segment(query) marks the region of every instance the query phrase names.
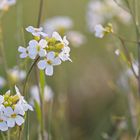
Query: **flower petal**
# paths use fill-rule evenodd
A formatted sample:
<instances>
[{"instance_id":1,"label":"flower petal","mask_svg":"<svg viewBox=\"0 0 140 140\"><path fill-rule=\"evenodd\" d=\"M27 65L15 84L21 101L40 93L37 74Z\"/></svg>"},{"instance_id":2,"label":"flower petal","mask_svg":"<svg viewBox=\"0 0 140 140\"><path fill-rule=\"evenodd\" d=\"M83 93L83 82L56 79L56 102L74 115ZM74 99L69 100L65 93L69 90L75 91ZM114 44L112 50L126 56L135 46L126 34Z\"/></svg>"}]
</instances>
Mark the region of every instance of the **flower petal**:
<instances>
[{"instance_id":1,"label":"flower petal","mask_svg":"<svg viewBox=\"0 0 140 140\"><path fill-rule=\"evenodd\" d=\"M61 63L61 61L59 57L56 57L53 62L53 65L60 65Z\"/></svg>"},{"instance_id":2,"label":"flower petal","mask_svg":"<svg viewBox=\"0 0 140 140\"><path fill-rule=\"evenodd\" d=\"M51 76L53 75L53 66L52 65L48 65L46 68L45 73L46 75Z\"/></svg>"},{"instance_id":3,"label":"flower petal","mask_svg":"<svg viewBox=\"0 0 140 140\"><path fill-rule=\"evenodd\" d=\"M39 54L40 57L45 57L47 53L46 50L42 49L40 49Z\"/></svg>"},{"instance_id":4,"label":"flower petal","mask_svg":"<svg viewBox=\"0 0 140 140\"><path fill-rule=\"evenodd\" d=\"M47 59L49 60L53 60L55 56L55 52L52 51L47 54Z\"/></svg>"},{"instance_id":5,"label":"flower petal","mask_svg":"<svg viewBox=\"0 0 140 140\"><path fill-rule=\"evenodd\" d=\"M4 110L4 115L10 117L13 113L14 115L14 112L12 108L10 107L6 107Z\"/></svg>"},{"instance_id":6,"label":"flower petal","mask_svg":"<svg viewBox=\"0 0 140 140\"><path fill-rule=\"evenodd\" d=\"M46 60L40 60L37 65L39 69L44 70L45 69L47 64Z\"/></svg>"},{"instance_id":7,"label":"flower petal","mask_svg":"<svg viewBox=\"0 0 140 140\"><path fill-rule=\"evenodd\" d=\"M45 39L41 39L39 42L39 46L42 46L40 47L45 48L47 45L47 41Z\"/></svg>"},{"instance_id":8,"label":"flower petal","mask_svg":"<svg viewBox=\"0 0 140 140\"><path fill-rule=\"evenodd\" d=\"M7 122L8 127L12 127L11 128L15 126L15 119L11 118L9 118L8 117Z\"/></svg>"},{"instance_id":9,"label":"flower petal","mask_svg":"<svg viewBox=\"0 0 140 140\"><path fill-rule=\"evenodd\" d=\"M18 51L21 52L26 52L26 48L25 48L21 46L19 46Z\"/></svg>"},{"instance_id":10,"label":"flower petal","mask_svg":"<svg viewBox=\"0 0 140 140\"><path fill-rule=\"evenodd\" d=\"M60 35L58 34L60 33L54 32L53 31L52 37L53 37L58 41L62 42L63 41Z\"/></svg>"},{"instance_id":11,"label":"flower petal","mask_svg":"<svg viewBox=\"0 0 140 140\"><path fill-rule=\"evenodd\" d=\"M22 117L18 115L17 116L15 120L17 125L20 126L24 123L24 121L23 117Z\"/></svg>"},{"instance_id":12,"label":"flower petal","mask_svg":"<svg viewBox=\"0 0 140 140\"><path fill-rule=\"evenodd\" d=\"M7 131L8 129L8 124L7 126L6 122L0 122L0 130L3 131Z\"/></svg>"}]
</instances>

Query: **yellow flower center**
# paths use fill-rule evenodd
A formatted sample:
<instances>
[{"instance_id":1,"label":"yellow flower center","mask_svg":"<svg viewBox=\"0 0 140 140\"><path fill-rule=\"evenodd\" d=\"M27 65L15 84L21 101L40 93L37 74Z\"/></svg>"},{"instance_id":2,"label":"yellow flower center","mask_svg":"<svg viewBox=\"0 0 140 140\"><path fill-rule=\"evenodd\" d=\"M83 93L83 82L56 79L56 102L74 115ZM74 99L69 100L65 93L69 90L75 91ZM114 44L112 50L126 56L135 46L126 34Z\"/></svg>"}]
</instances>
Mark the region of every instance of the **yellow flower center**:
<instances>
[{"instance_id":1,"label":"yellow flower center","mask_svg":"<svg viewBox=\"0 0 140 140\"><path fill-rule=\"evenodd\" d=\"M11 115L11 118L16 118L17 114L16 115L15 113Z\"/></svg>"}]
</instances>

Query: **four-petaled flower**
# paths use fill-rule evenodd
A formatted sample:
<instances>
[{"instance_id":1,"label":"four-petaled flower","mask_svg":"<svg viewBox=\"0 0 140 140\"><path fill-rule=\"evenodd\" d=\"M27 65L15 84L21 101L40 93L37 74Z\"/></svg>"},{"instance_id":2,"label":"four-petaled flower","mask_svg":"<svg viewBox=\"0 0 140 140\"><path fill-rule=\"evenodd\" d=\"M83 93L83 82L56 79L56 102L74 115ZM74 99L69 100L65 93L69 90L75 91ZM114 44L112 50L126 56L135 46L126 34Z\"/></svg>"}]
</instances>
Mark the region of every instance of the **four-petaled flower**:
<instances>
[{"instance_id":1,"label":"four-petaled flower","mask_svg":"<svg viewBox=\"0 0 140 140\"><path fill-rule=\"evenodd\" d=\"M42 60L41 59L38 63L38 68L42 70L46 69L45 70L46 75L52 76L53 74L53 66L58 65L62 64L61 63L61 62L60 58L55 56L55 52L50 52L46 55L46 59Z\"/></svg>"},{"instance_id":2,"label":"four-petaled flower","mask_svg":"<svg viewBox=\"0 0 140 140\"><path fill-rule=\"evenodd\" d=\"M46 37L49 36L45 33L41 31L43 31L43 28L42 27L38 28L34 28L33 26L30 26L26 28L26 32L27 31L33 35L33 36L38 37L43 36L41 37Z\"/></svg>"}]
</instances>

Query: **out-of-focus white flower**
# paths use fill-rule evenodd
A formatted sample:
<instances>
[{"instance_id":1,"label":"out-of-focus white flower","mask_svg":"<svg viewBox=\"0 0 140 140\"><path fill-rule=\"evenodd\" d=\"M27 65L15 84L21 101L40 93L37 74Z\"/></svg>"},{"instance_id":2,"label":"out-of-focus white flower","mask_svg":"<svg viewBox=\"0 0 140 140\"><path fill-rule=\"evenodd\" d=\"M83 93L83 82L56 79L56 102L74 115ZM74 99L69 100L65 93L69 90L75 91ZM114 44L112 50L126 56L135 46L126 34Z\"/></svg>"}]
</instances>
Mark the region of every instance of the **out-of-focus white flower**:
<instances>
[{"instance_id":1,"label":"out-of-focus white flower","mask_svg":"<svg viewBox=\"0 0 140 140\"><path fill-rule=\"evenodd\" d=\"M100 24L96 25L94 31L95 29L95 36L98 38L103 38L105 34L113 33L113 28L111 23L108 23L106 27L104 27Z\"/></svg>"},{"instance_id":2,"label":"out-of-focus white flower","mask_svg":"<svg viewBox=\"0 0 140 140\"><path fill-rule=\"evenodd\" d=\"M103 38L105 34L105 28L100 24L99 24L95 26L95 36L99 38Z\"/></svg>"},{"instance_id":3,"label":"out-of-focus white flower","mask_svg":"<svg viewBox=\"0 0 140 140\"><path fill-rule=\"evenodd\" d=\"M0 10L8 10L8 8L16 3L16 0L0 0Z\"/></svg>"},{"instance_id":4,"label":"out-of-focus white flower","mask_svg":"<svg viewBox=\"0 0 140 140\"><path fill-rule=\"evenodd\" d=\"M43 28L42 27L38 28L34 28L33 26L29 26L26 28L26 32L27 31L33 35L33 36L38 37L42 36L43 37L47 37L48 35L47 34L43 32Z\"/></svg>"},{"instance_id":5,"label":"out-of-focus white flower","mask_svg":"<svg viewBox=\"0 0 140 140\"><path fill-rule=\"evenodd\" d=\"M26 71L20 69L16 66L13 68L8 70L8 72L9 76L14 83L21 81L23 81L26 77Z\"/></svg>"},{"instance_id":6,"label":"out-of-focus white flower","mask_svg":"<svg viewBox=\"0 0 140 140\"><path fill-rule=\"evenodd\" d=\"M53 66L60 65L61 63L61 62L60 58L55 56L55 52L50 52L46 55L46 59L42 60L41 59L38 63L38 68L42 70L46 69L45 70L45 74L49 76L52 76L53 74Z\"/></svg>"},{"instance_id":7,"label":"out-of-focus white flower","mask_svg":"<svg viewBox=\"0 0 140 140\"><path fill-rule=\"evenodd\" d=\"M111 20L112 21L114 20L112 19L117 19L124 23L125 24L129 24L131 21L131 17L129 13L128 13L117 5L113 0L91 0L88 5L86 18L88 27L90 32L94 33L94 29L97 24L101 24L103 25L107 23L107 22ZM121 4L123 2L119 1L117 1Z\"/></svg>"},{"instance_id":8,"label":"out-of-focus white flower","mask_svg":"<svg viewBox=\"0 0 140 140\"><path fill-rule=\"evenodd\" d=\"M35 100L38 104L40 104L40 100L38 87L36 86L32 86L30 90L31 96L31 102L33 105ZM52 100L54 95L54 94L50 86L46 85L44 88L44 101L48 102Z\"/></svg>"},{"instance_id":9,"label":"out-of-focus white flower","mask_svg":"<svg viewBox=\"0 0 140 140\"><path fill-rule=\"evenodd\" d=\"M120 54L120 50L118 48L116 51L115 49L115 53L118 57Z\"/></svg>"},{"instance_id":10,"label":"out-of-focus white flower","mask_svg":"<svg viewBox=\"0 0 140 140\"><path fill-rule=\"evenodd\" d=\"M51 36L54 31L56 31L60 33L63 32L63 33L67 32L67 30L71 29L73 25L73 21L68 17L62 16L56 16L58 17L54 17L52 18L47 20L44 24L44 29L46 33L50 36Z\"/></svg>"},{"instance_id":11,"label":"out-of-focus white flower","mask_svg":"<svg viewBox=\"0 0 140 140\"><path fill-rule=\"evenodd\" d=\"M67 33L67 37L70 42L72 45L72 46L76 47L80 47L82 45L86 42L86 39L84 35L79 32L75 31L70 31Z\"/></svg>"},{"instance_id":12,"label":"out-of-focus white flower","mask_svg":"<svg viewBox=\"0 0 140 140\"><path fill-rule=\"evenodd\" d=\"M6 84L6 80L2 77L0 77L0 88L3 88Z\"/></svg>"}]
</instances>

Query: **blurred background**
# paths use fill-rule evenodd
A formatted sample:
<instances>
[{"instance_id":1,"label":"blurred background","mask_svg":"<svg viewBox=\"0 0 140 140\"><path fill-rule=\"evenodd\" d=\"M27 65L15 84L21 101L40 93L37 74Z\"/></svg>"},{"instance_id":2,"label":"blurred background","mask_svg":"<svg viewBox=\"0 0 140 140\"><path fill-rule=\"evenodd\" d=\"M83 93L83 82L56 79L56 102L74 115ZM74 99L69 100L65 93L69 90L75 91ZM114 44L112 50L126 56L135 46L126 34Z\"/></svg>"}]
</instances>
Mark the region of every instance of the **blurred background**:
<instances>
[{"instance_id":1,"label":"blurred background","mask_svg":"<svg viewBox=\"0 0 140 140\"><path fill-rule=\"evenodd\" d=\"M85 42L78 47L74 47L70 42L71 52L71 58L73 62L67 62L60 66L55 68L54 76L50 77L46 77L46 82L52 89L54 94L53 101L46 104L45 108L46 118L46 136L48 131L51 133L51 139L54 140L129 140L133 139L134 129L130 105L128 88L124 88L130 84L127 75L124 74L127 68L120 60L119 56L114 53L116 49L120 48L120 41L109 35L102 39L95 38L94 33L89 30L89 25L87 22L89 6L90 0L44 0L42 21L41 22L43 27L45 20L58 16L68 16L73 22L72 30L76 30L83 33ZM8 68L12 68L17 64L23 63L23 60L19 60L19 54L17 50L18 46L25 44L26 47L31 37L25 30L25 28L30 25L37 26L37 22L39 7L39 0L18 0L16 5L11 8L5 14L2 21L3 31L3 36L6 56L8 64ZM105 22L113 22L116 32L127 38L132 40L135 39L135 33L132 27L131 18L127 23L122 23L120 19L114 17ZM33 111L31 119L30 132L33 140L37 140L37 117ZM135 58L136 53L135 44L127 44L129 48L133 53ZM4 76L4 71L1 64L0 74ZM30 78L31 85L36 83L34 78ZM28 70L31 63L30 62L26 69ZM31 77L34 77L34 71ZM107 13L113 12L112 10ZM92 22L92 20L88 22Z\"/></svg>"}]
</instances>

